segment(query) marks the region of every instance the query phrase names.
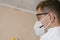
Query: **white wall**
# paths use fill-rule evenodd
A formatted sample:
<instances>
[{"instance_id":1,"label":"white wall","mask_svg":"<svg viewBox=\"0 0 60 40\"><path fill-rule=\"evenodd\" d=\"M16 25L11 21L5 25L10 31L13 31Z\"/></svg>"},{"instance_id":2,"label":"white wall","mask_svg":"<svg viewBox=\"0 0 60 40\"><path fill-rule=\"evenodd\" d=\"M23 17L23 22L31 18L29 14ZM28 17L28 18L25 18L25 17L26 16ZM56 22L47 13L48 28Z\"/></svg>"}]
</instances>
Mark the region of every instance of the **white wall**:
<instances>
[{"instance_id":1,"label":"white wall","mask_svg":"<svg viewBox=\"0 0 60 40\"><path fill-rule=\"evenodd\" d=\"M0 3L11 5L16 7L24 9L35 12L35 8L38 3L39 2L43 0L0 0Z\"/></svg>"}]
</instances>

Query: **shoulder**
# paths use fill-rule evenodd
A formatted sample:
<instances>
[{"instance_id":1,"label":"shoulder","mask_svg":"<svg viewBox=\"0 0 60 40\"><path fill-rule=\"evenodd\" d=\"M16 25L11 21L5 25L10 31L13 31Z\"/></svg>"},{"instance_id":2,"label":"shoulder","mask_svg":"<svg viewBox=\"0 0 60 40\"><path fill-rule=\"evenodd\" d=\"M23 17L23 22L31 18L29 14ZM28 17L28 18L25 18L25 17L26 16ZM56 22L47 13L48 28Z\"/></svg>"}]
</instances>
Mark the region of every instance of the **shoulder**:
<instances>
[{"instance_id":1,"label":"shoulder","mask_svg":"<svg viewBox=\"0 0 60 40\"><path fill-rule=\"evenodd\" d=\"M60 36L59 35L60 33L53 31L49 32L48 32L43 35L40 39L41 40L60 40Z\"/></svg>"}]
</instances>

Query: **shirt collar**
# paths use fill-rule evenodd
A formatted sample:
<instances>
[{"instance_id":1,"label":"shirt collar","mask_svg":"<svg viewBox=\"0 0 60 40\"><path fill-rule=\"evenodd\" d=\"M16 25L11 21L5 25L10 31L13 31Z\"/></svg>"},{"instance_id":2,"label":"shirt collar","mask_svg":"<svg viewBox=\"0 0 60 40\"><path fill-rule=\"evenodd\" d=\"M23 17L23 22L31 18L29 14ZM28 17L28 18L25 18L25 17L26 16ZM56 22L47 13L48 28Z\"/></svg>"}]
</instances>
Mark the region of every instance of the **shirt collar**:
<instances>
[{"instance_id":1,"label":"shirt collar","mask_svg":"<svg viewBox=\"0 0 60 40\"><path fill-rule=\"evenodd\" d=\"M59 26L52 28L48 29L48 31L52 31L55 30L60 29L60 26Z\"/></svg>"}]
</instances>

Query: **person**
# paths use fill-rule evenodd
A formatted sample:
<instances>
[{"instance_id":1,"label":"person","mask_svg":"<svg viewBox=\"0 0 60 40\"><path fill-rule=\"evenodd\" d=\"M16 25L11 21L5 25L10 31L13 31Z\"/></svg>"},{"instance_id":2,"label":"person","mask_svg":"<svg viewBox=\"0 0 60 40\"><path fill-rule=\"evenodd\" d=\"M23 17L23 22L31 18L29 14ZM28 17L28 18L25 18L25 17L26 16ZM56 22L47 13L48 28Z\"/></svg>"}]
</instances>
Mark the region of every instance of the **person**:
<instances>
[{"instance_id":1,"label":"person","mask_svg":"<svg viewBox=\"0 0 60 40\"><path fill-rule=\"evenodd\" d=\"M60 40L60 1L58 0L46 0L41 2L37 5L36 9L37 13L36 12L37 20L37 21L34 26L34 30L36 34L36 35L40 37L40 40Z\"/></svg>"}]
</instances>

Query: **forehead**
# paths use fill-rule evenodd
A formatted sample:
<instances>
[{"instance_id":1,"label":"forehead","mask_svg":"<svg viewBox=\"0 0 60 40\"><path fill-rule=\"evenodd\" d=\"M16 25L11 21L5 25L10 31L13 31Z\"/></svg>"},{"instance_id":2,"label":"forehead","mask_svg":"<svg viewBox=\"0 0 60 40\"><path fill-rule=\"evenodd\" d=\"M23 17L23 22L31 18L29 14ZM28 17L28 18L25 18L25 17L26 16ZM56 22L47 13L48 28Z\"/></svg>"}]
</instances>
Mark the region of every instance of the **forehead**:
<instances>
[{"instance_id":1,"label":"forehead","mask_svg":"<svg viewBox=\"0 0 60 40\"><path fill-rule=\"evenodd\" d=\"M40 7L37 11L37 14L43 13L43 11Z\"/></svg>"},{"instance_id":2,"label":"forehead","mask_svg":"<svg viewBox=\"0 0 60 40\"><path fill-rule=\"evenodd\" d=\"M41 9L40 7L37 11L37 13L46 13L50 12L47 8Z\"/></svg>"}]
</instances>

